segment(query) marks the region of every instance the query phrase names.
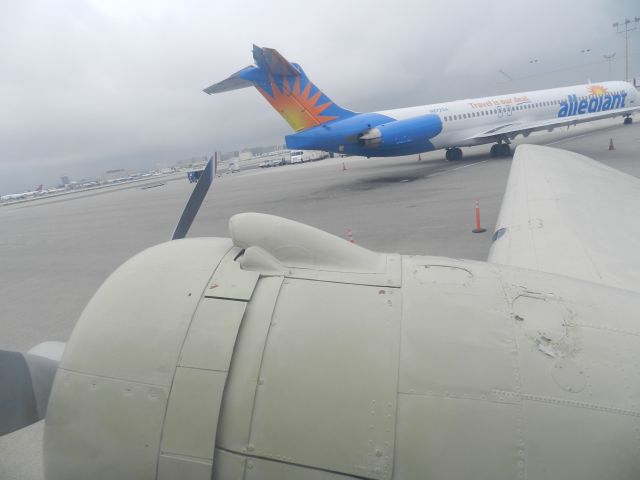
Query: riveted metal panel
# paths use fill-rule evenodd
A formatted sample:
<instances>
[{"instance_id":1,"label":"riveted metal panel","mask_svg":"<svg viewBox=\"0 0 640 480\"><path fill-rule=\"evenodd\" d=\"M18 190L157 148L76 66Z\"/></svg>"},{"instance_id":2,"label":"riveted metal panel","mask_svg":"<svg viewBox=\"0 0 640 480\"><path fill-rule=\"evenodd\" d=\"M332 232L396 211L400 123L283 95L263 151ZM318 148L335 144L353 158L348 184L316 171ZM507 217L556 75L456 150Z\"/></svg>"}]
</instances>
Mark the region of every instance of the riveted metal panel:
<instances>
[{"instance_id":1,"label":"riveted metal panel","mask_svg":"<svg viewBox=\"0 0 640 480\"><path fill-rule=\"evenodd\" d=\"M49 405L44 433L44 462L48 480L129 479L135 480L156 478L156 466L162 426L168 395L168 388L81 374L59 368Z\"/></svg>"},{"instance_id":2,"label":"riveted metal panel","mask_svg":"<svg viewBox=\"0 0 640 480\"><path fill-rule=\"evenodd\" d=\"M512 480L526 477L518 474L524 471L524 449L522 441L522 431L521 404L495 403L488 401L419 395L400 394L398 401L398 416L396 454L394 478L406 480L432 479L437 480L465 479L484 480ZM545 478L580 478L551 475Z\"/></svg>"},{"instance_id":3,"label":"riveted metal panel","mask_svg":"<svg viewBox=\"0 0 640 480\"><path fill-rule=\"evenodd\" d=\"M161 449L162 453L176 454L204 459L212 459L221 400L227 373L206 370L178 367L175 376L168 405L163 431Z\"/></svg>"},{"instance_id":4,"label":"riveted metal panel","mask_svg":"<svg viewBox=\"0 0 640 480\"><path fill-rule=\"evenodd\" d=\"M258 384L263 352L273 313L283 280L283 277L269 277L260 279L256 286L254 293L247 307L238 335L222 404L217 441L217 446L239 452L246 451L249 443L250 427L256 391Z\"/></svg>"},{"instance_id":5,"label":"riveted metal panel","mask_svg":"<svg viewBox=\"0 0 640 480\"><path fill-rule=\"evenodd\" d=\"M235 454L224 450L216 449L214 454L215 462L213 468L213 480L245 480L245 471L246 457L241 455Z\"/></svg>"},{"instance_id":6,"label":"riveted metal panel","mask_svg":"<svg viewBox=\"0 0 640 480\"><path fill-rule=\"evenodd\" d=\"M212 462L200 459L162 454L159 459L158 472L157 480L211 480Z\"/></svg>"},{"instance_id":7,"label":"riveted metal panel","mask_svg":"<svg viewBox=\"0 0 640 480\"><path fill-rule=\"evenodd\" d=\"M248 458L246 462L246 467L245 480L345 480L357 478L363 478L339 474L322 470L279 462L256 458Z\"/></svg>"},{"instance_id":8,"label":"riveted metal panel","mask_svg":"<svg viewBox=\"0 0 640 480\"><path fill-rule=\"evenodd\" d=\"M245 301L250 299L256 283L259 277L259 273L251 271L242 270L239 263L234 260L242 250L236 247L229 252L220 263L209 284L205 292L206 297L224 298Z\"/></svg>"},{"instance_id":9,"label":"riveted metal panel","mask_svg":"<svg viewBox=\"0 0 640 480\"><path fill-rule=\"evenodd\" d=\"M526 478L532 480L540 480L552 478L565 479L599 480L603 479L636 480L640 477L639 435L640 429L640 418L591 408L581 408L579 405L539 398L533 401L524 400L525 431Z\"/></svg>"},{"instance_id":10,"label":"riveted metal panel","mask_svg":"<svg viewBox=\"0 0 640 480\"><path fill-rule=\"evenodd\" d=\"M284 275L289 278L293 278L315 280L339 283L388 287L400 287L402 279L401 270L401 256L396 254L379 254L384 260L384 268L382 272L363 273L336 271L330 269L316 268L289 268Z\"/></svg>"},{"instance_id":11,"label":"riveted metal panel","mask_svg":"<svg viewBox=\"0 0 640 480\"><path fill-rule=\"evenodd\" d=\"M400 382L400 393L446 395L464 398L489 399L493 389L516 391L520 386L518 352L512 322L510 306L498 277L491 268L478 262L464 262L425 257L404 258L403 313Z\"/></svg>"},{"instance_id":12,"label":"riveted metal panel","mask_svg":"<svg viewBox=\"0 0 640 480\"><path fill-rule=\"evenodd\" d=\"M359 478L351 476L338 474L322 470L294 465L277 461L271 461L255 457L236 454L231 452L216 449L213 480L332 480L345 480Z\"/></svg>"},{"instance_id":13,"label":"riveted metal panel","mask_svg":"<svg viewBox=\"0 0 640 480\"><path fill-rule=\"evenodd\" d=\"M287 279L281 289L265 349L251 427L250 442L246 449L252 455L334 472L370 478L390 478L393 462L401 301L398 289Z\"/></svg>"},{"instance_id":14,"label":"riveted metal panel","mask_svg":"<svg viewBox=\"0 0 640 480\"><path fill-rule=\"evenodd\" d=\"M186 338L180 357L179 366L222 371L228 371L238 331L247 303L239 301L208 298L204 298L199 305Z\"/></svg>"},{"instance_id":15,"label":"riveted metal panel","mask_svg":"<svg viewBox=\"0 0 640 480\"><path fill-rule=\"evenodd\" d=\"M521 354L523 389L524 393L569 400L610 408L633 411L640 416L640 385L638 381L640 366L638 355L640 348L640 336L635 332L616 329L604 324L600 315L591 308L573 304L557 296L540 295L536 297L520 295L514 300L514 322Z\"/></svg>"}]
</instances>

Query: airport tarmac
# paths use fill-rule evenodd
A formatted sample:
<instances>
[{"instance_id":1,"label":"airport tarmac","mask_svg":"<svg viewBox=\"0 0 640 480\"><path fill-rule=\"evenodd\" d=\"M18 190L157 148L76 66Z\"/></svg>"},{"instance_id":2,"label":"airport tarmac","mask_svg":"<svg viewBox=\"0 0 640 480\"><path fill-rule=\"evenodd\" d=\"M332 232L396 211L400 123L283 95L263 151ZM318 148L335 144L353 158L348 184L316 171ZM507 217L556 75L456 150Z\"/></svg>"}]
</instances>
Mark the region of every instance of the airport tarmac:
<instances>
[{"instance_id":1,"label":"airport tarmac","mask_svg":"<svg viewBox=\"0 0 640 480\"><path fill-rule=\"evenodd\" d=\"M217 177L188 236L228 236L227 221L235 213L254 211L282 216L306 223L344 237L350 228L356 243L373 250L411 254L447 256L480 260L486 259L509 172L510 159L491 159L488 154L489 145L463 149L466 157L460 162L446 162L443 150L417 156L394 158L335 158L313 163L268 169L256 169ZM49 340L66 341L79 315L93 293L115 268L137 252L168 239L193 187L187 181L185 177L143 190L139 185L98 194L46 199L0 207L0 348L24 351L41 342ZM623 126L619 118L547 133L533 134L527 139L514 142L544 144L581 153L640 178L640 125ZM0 479L41 479L42 475L40 441L43 427L41 423L0 438ZM473 235L475 200L480 202L483 224L487 233ZM615 150L608 151L609 139L614 140Z\"/></svg>"}]
</instances>

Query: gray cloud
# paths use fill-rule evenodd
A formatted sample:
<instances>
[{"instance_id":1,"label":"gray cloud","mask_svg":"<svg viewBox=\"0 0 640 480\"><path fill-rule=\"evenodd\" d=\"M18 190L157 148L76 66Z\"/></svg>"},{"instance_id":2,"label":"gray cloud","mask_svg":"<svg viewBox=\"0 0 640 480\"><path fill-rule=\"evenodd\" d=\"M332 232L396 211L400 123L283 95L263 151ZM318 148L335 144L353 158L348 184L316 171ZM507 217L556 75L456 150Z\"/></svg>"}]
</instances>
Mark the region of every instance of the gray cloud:
<instances>
[{"instance_id":1,"label":"gray cloud","mask_svg":"<svg viewBox=\"0 0 640 480\"><path fill-rule=\"evenodd\" d=\"M615 20L640 14L633 1L520 2L503 0L431 2L406 0L393 2L349 1L298 2L279 0L270 2L77 0L53 2L42 0L0 2L0 190L1 194L56 182L61 174L80 176L99 173L109 168L151 166L221 150L281 142L289 127L255 91L246 89L208 98L201 89L252 62L251 43L277 48L288 58L303 65L309 76L336 102L360 111L374 110L605 79L609 73L601 54L616 51L618 60L613 65L614 77L623 78L623 42L610 25ZM631 43L637 73L639 31ZM509 82L497 71L501 68L517 80ZM579 53L589 47L590 54Z\"/></svg>"}]
</instances>

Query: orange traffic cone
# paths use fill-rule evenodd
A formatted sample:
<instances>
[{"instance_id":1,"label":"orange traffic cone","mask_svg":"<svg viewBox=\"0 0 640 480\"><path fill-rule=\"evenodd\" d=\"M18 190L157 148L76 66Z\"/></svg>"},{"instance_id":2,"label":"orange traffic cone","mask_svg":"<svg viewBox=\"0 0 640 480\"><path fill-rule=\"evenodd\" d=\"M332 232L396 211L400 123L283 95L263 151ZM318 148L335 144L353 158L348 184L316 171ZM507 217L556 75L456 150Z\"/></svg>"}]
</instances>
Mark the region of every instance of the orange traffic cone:
<instances>
[{"instance_id":1,"label":"orange traffic cone","mask_svg":"<svg viewBox=\"0 0 640 480\"><path fill-rule=\"evenodd\" d=\"M486 229L482 228L481 225L480 218L480 214L479 201L476 200L475 205L475 206L476 228L471 231L474 233L481 233L486 232Z\"/></svg>"},{"instance_id":2,"label":"orange traffic cone","mask_svg":"<svg viewBox=\"0 0 640 480\"><path fill-rule=\"evenodd\" d=\"M615 150L614 143L613 144L613 140L614 139L610 138L610 141L608 150L610 151Z\"/></svg>"},{"instance_id":3,"label":"orange traffic cone","mask_svg":"<svg viewBox=\"0 0 640 480\"><path fill-rule=\"evenodd\" d=\"M347 231L347 238L349 242L354 243L355 243L353 237L352 230L350 227Z\"/></svg>"}]
</instances>

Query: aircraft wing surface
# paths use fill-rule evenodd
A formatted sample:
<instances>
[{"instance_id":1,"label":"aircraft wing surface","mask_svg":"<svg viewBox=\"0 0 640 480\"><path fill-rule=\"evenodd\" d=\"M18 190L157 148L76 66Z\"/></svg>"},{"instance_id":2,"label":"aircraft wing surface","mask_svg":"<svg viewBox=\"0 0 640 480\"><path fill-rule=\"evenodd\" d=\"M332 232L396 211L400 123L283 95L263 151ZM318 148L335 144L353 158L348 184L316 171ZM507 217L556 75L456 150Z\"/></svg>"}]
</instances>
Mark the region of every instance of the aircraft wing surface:
<instances>
[{"instance_id":1,"label":"aircraft wing surface","mask_svg":"<svg viewBox=\"0 0 640 480\"><path fill-rule=\"evenodd\" d=\"M534 145L521 145L516 150L488 261L544 271L640 292L640 217L638 213L640 202L640 179L616 170L576 153Z\"/></svg>"},{"instance_id":2,"label":"aircraft wing surface","mask_svg":"<svg viewBox=\"0 0 640 480\"><path fill-rule=\"evenodd\" d=\"M561 117L548 120L532 122L516 122L506 123L496 126L467 138L467 140L474 139L486 139L501 136L506 136L512 138L520 134L527 135L535 131L550 130L560 127L567 126L624 115L640 111L640 107L631 107L596 113L592 113L567 117Z\"/></svg>"}]
</instances>

